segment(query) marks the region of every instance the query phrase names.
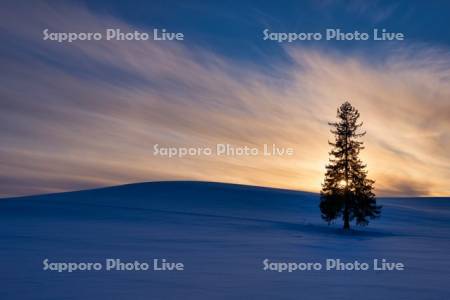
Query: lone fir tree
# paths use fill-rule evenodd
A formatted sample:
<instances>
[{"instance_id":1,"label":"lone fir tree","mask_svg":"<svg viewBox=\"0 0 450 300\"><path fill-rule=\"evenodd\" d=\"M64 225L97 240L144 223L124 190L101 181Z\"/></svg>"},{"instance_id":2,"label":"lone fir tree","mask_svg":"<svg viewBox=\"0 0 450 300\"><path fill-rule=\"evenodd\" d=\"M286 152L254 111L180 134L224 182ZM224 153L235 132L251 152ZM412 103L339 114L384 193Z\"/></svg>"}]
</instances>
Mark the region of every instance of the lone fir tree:
<instances>
[{"instance_id":1,"label":"lone fir tree","mask_svg":"<svg viewBox=\"0 0 450 300\"><path fill-rule=\"evenodd\" d=\"M358 157L361 150L364 149L363 144L359 139L366 134L360 131L362 123L358 122L360 115L358 111L349 102L345 102L338 108L337 113L338 122L328 123L332 127L331 131L335 137L335 143L328 142L334 148L329 152L330 156L329 163L326 167L326 171L324 183L322 184L320 208L323 219L329 223L342 216L344 223L344 229L349 229L351 220L355 219L357 224L364 226L369 223L368 219L372 219L378 217L381 210L381 206L377 206L373 187L374 181L367 178L366 166Z\"/></svg>"}]
</instances>

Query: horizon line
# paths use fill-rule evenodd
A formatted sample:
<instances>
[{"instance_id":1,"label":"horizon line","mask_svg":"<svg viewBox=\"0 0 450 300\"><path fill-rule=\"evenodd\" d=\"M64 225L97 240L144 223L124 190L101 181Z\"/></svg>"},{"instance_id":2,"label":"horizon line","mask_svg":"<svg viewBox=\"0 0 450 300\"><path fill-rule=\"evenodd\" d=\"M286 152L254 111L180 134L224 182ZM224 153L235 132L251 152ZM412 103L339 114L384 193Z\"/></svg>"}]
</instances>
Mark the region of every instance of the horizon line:
<instances>
[{"instance_id":1,"label":"horizon line","mask_svg":"<svg viewBox=\"0 0 450 300\"><path fill-rule=\"evenodd\" d=\"M82 189L54 192L45 193L39 194L19 195L15 196L5 196L7 197L0 196L0 201L5 200L23 198L35 197L50 196L54 195L71 193L92 191L99 190L114 188L123 187L134 185L145 184L168 183L191 183L214 184L219 184L227 186L238 186L242 187L263 189L272 190L282 191L287 192L304 193L313 194L320 196L320 192L315 192L303 190L292 189L282 188L270 186L264 186L247 184L228 182L214 181L192 180L158 180L154 181L133 182L114 185L102 186ZM400 198L398 199L405 198L450 198L450 195L446 196L407 195L384 195L380 196L376 196L376 198Z\"/></svg>"}]
</instances>

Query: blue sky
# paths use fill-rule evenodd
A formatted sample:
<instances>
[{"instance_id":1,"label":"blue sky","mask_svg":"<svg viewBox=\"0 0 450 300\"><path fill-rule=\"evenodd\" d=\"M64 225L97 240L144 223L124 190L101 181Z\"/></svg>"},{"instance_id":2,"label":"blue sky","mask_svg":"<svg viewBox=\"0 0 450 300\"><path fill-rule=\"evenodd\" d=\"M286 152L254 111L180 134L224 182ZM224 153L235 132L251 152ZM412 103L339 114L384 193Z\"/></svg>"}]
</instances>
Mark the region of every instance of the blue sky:
<instances>
[{"instance_id":1,"label":"blue sky","mask_svg":"<svg viewBox=\"0 0 450 300\"><path fill-rule=\"evenodd\" d=\"M385 28L391 31L405 33L408 42L421 43L428 43L445 47L450 46L450 33L448 23L450 16L450 3L446 1L337 1L333 0L315 1L167 1L86 1L86 5L97 12L115 15L138 27L162 27L175 31L186 32L187 41L220 51L226 55L244 59L266 59L266 56L276 54L279 44L262 41L262 30L267 28L275 32L307 32L322 31L328 28L340 28L345 31L370 31L374 28ZM312 41L301 43L307 46L336 48L345 51L359 49L367 50L382 45L378 42L360 42Z\"/></svg>"}]
</instances>

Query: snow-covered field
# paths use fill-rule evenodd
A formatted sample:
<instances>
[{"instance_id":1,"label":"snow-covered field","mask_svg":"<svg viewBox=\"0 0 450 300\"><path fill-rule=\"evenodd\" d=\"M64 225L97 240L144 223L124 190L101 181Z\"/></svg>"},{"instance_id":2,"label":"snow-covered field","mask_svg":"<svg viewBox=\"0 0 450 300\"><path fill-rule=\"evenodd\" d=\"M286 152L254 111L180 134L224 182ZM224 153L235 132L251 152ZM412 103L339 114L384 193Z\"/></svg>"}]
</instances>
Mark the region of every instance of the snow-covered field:
<instances>
[{"instance_id":1,"label":"snow-covered field","mask_svg":"<svg viewBox=\"0 0 450 300\"><path fill-rule=\"evenodd\" d=\"M450 198L378 199L383 206L382 217L363 229L356 228L347 234L340 229L341 223L329 227L320 219L318 195L314 194L225 184L193 182L166 182L137 184L87 191L0 200L0 299L263 299L450 299ZM185 271L81 271L69 273L43 270L43 261L46 257L51 262L104 262L106 258L118 258L124 261L152 262L153 258L164 258L172 262L183 262ZM405 271L305 271L287 272L263 271L265 258L279 262L323 262L327 259L337 258L345 262L371 262L376 258L405 264Z\"/></svg>"}]
</instances>

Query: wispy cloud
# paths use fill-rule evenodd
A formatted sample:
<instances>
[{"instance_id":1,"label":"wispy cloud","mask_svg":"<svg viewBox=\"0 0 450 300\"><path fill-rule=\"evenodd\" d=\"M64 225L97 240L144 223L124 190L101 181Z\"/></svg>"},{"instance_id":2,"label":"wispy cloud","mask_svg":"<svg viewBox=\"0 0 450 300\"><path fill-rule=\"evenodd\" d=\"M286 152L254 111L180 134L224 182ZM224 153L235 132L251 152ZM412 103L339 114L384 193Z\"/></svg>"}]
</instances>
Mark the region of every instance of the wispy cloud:
<instances>
[{"instance_id":1,"label":"wispy cloud","mask_svg":"<svg viewBox=\"0 0 450 300\"><path fill-rule=\"evenodd\" d=\"M369 176L375 178L377 190L382 194L450 195L450 136L450 81L449 54L427 47L390 50L389 58L376 64L365 56L346 56L293 47L285 48L292 65L270 61L272 74L255 65L239 63L188 43L123 41L85 41L63 44L41 40L44 27L59 32L103 31L107 28L120 28L124 31L133 30L132 26L106 15L96 15L82 7L40 3L32 10L14 6L1 12L0 26L11 41L11 45L0 47L2 70L0 88L2 142L0 146L0 194L4 196L68 190L148 180L191 179L232 182L319 191L328 154L327 140L331 139L327 123L335 117L336 106L348 99L360 110L367 132L364 159L368 162ZM266 143L296 148L294 157L198 157L186 159L170 159L152 156L152 148L155 143L170 146L211 146L217 143L256 146Z\"/></svg>"},{"instance_id":2,"label":"wispy cloud","mask_svg":"<svg viewBox=\"0 0 450 300\"><path fill-rule=\"evenodd\" d=\"M371 1L349 0L324 0L320 1L313 1L319 8L324 9L329 9L333 7L343 8L343 11L347 12L354 15L367 19L373 23L378 23L386 20L390 18L398 9L398 3L388 3L381 1L375 0Z\"/></svg>"}]
</instances>

